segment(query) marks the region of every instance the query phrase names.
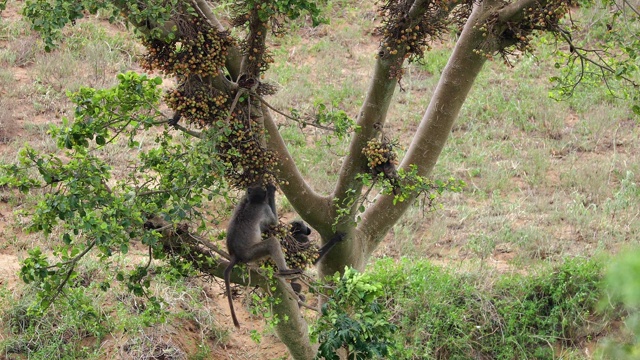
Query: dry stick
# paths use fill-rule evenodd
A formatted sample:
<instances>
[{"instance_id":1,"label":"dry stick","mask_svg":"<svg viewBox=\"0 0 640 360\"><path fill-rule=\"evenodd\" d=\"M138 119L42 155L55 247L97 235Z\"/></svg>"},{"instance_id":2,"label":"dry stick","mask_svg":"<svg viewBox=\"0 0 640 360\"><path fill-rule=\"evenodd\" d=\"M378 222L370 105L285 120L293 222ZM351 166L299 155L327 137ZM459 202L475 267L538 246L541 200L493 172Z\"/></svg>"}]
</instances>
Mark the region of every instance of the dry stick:
<instances>
[{"instance_id":1,"label":"dry stick","mask_svg":"<svg viewBox=\"0 0 640 360\"><path fill-rule=\"evenodd\" d=\"M254 95L265 105L270 109L286 118L297 122L303 125L308 125L316 127L322 129L335 132L335 129L330 127L325 126L311 122L301 121L301 120L294 117L288 115L275 108L272 106L265 100L260 96L256 94Z\"/></svg>"},{"instance_id":2,"label":"dry stick","mask_svg":"<svg viewBox=\"0 0 640 360\"><path fill-rule=\"evenodd\" d=\"M240 96L248 91L244 88L238 88L238 90L230 108L229 113L225 121L225 125L229 125L232 114L235 109L236 106Z\"/></svg>"},{"instance_id":3,"label":"dry stick","mask_svg":"<svg viewBox=\"0 0 640 360\"><path fill-rule=\"evenodd\" d=\"M271 105L264 99L254 91L250 89L239 87L235 97L230 108L229 113L225 121L226 124L228 125L232 116L232 114L236 107L240 97L241 96L246 93L250 96L254 96L270 109L275 112L283 116L288 119L295 121L304 126L308 125L325 130L335 132L336 129L311 122L303 121L299 119L286 114Z\"/></svg>"},{"instance_id":4,"label":"dry stick","mask_svg":"<svg viewBox=\"0 0 640 360\"><path fill-rule=\"evenodd\" d=\"M218 247L209 241L199 236L191 234L192 233L188 232L186 233L193 239L197 241L214 252L220 255L228 260L230 260L230 255L222 250Z\"/></svg>"}]
</instances>

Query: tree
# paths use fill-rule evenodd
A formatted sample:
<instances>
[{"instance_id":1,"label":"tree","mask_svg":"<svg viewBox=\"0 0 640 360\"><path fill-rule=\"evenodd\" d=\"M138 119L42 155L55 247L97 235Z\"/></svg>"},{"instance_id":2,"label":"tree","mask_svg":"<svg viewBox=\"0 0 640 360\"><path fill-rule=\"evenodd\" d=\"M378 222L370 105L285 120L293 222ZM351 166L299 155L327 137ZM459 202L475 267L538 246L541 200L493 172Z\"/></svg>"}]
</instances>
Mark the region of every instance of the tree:
<instances>
[{"instance_id":1,"label":"tree","mask_svg":"<svg viewBox=\"0 0 640 360\"><path fill-rule=\"evenodd\" d=\"M321 235L324 244L339 233L345 237L318 265L320 276L343 272L346 265L361 270L390 229L421 194L431 202L439 192L458 189L461 184L451 179L442 181L429 178L470 89L487 60L501 56L506 62L530 50L535 33L550 32L565 44L565 76L556 77L558 96L569 95L574 87L586 78L610 77L633 86L637 41L616 48L588 49L572 39L571 7L578 5L570 0L464 1L391 0L379 2L381 40L370 85L356 121L352 121L343 113L320 106L315 117L293 111L288 115L270 105L267 98L277 90L268 83L269 51L268 36L277 36L287 29L287 22L306 14L315 25L324 21L318 3L305 0L233 1L230 25L239 31L231 32L215 15L207 2L201 0L98 1L32 0L25 3L24 14L42 35L49 50L59 41L59 30L88 12L109 11L114 19L120 15L136 28L148 52L141 65L176 78L178 85L163 98L175 115L167 116L159 111L161 79L130 73L119 75L120 84L111 90L82 89L70 96L76 107L75 118L51 132L60 147L67 149L64 160L55 154L40 154L26 147L21 164L9 165L1 182L27 191L33 188L51 188L33 214L31 229L50 233L56 225L64 229L59 253L60 261L52 264L36 249L26 261L21 274L26 281L41 281L43 305L53 300L74 275L74 267L82 257L92 252L105 259L117 251L126 253L131 240L139 240L149 247L149 258L166 259L176 266L188 262L204 273L220 276L227 263L224 251L198 234L210 228L202 207L207 199L230 196L229 188L242 189L256 182L276 182L297 213ZM418 61L432 42L451 29L459 33L458 40L406 154L399 162L392 141L383 133L387 111L402 77L404 61ZM317 126L350 145L331 194L318 194L301 175L272 117L276 111L303 126ZM286 280L275 278L274 311L282 321L277 323L278 334L295 359L313 358L316 349L310 343L306 323ZM139 161L125 179L112 179L109 167L92 151L126 136L131 147L138 146L136 135L159 128L155 147L141 152ZM146 266L139 267L132 272L119 274L136 294L145 294L150 279ZM299 267L309 266L314 250L288 256ZM254 283L268 289L271 280L255 272L251 278ZM287 246L286 224L272 231L280 235ZM28 177L27 169L36 167L41 177ZM234 281L246 283L237 270ZM633 9L625 2L615 10Z\"/></svg>"}]
</instances>

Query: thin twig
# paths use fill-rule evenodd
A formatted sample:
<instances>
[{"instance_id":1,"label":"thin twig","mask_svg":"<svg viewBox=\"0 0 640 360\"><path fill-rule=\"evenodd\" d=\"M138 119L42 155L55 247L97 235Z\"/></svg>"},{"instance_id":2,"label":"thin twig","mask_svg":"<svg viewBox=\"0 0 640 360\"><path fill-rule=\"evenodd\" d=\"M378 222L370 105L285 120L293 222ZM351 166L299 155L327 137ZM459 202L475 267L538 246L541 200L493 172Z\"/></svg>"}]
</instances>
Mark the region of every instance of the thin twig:
<instances>
[{"instance_id":1,"label":"thin twig","mask_svg":"<svg viewBox=\"0 0 640 360\"><path fill-rule=\"evenodd\" d=\"M234 110L241 95L247 92L247 89L242 88L238 88L238 90L230 108L229 113L225 121L225 125L229 125L232 114Z\"/></svg>"},{"instance_id":2,"label":"thin twig","mask_svg":"<svg viewBox=\"0 0 640 360\"><path fill-rule=\"evenodd\" d=\"M200 139L204 139L206 137L202 134L204 133L194 131L186 128L178 124L173 124L175 125L171 125L176 129L179 130L189 135Z\"/></svg>"},{"instance_id":3,"label":"thin twig","mask_svg":"<svg viewBox=\"0 0 640 360\"><path fill-rule=\"evenodd\" d=\"M230 261L231 256L209 241L199 236L191 234L192 233L188 232L187 233L190 237L203 245L212 251L225 258Z\"/></svg>"},{"instance_id":4,"label":"thin twig","mask_svg":"<svg viewBox=\"0 0 640 360\"><path fill-rule=\"evenodd\" d=\"M608 64L601 54L602 50L596 50L588 49L576 46L572 41L567 31L558 31L561 37L569 44L571 49L573 49L573 53L580 59L581 63L581 67L583 70L586 62L590 63L597 67L601 69L602 72L606 71L613 74L615 73L615 70ZM622 79L626 81L634 86L639 86L633 79L621 75L617 75ZM600 62L597 61L585 55L585 53L590 53L594 54ZM578 82L582 79L581 75Z\"/></svg>"},{"instance_id":5,"label":"thin twig","mask_svg":"<svg viewBox=\"0 0 640 360\"><path fill-rule=\"evenodd\" d=\"M70 279L71 275L72 275L76 265L79 260L83 257L97 244L95 240L90 243L88 247L75 257L67 262L66 262L61 265L68 265L69 267L65 277L61 283L57 286L55 291L53 295L49 298L49 302L45 310L61 293L64 287ZM60 267L60 264L56 265Z\"/></svg>"},{"instance_id":6,"label":"thin twig","mask_svg":"<svg viewBox=\"0 0 640 360\"><path fill-rule=\"evenodd\" d=\"M288 115L270 105L269 103L260 96L256 94L253 96L255 96L265 105L270 109L275 112L285 117L286 118L297 122L304 126L308 125L316 127L321 129L335 132L335 130L336 129L312 122L308 122Z\"/></svg>"}]
</instances>

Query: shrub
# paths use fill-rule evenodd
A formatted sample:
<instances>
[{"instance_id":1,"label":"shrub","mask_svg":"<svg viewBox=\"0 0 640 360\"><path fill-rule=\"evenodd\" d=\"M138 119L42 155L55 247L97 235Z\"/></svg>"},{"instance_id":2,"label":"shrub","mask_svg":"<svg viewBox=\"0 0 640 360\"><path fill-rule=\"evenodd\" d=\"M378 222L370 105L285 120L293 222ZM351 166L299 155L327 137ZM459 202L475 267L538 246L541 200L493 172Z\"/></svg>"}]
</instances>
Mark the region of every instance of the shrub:
<instances>
[{"instance_id":1,"label":"shrub","mask_svg":"<svg viewBox=\"0 0 640 360\"><path fill-rule=\"evenodd\" d=\"M397 325L398 359L515 359L519 358L552 359L557 345L569 349L582 343L599 333L604 315L593 315L600 296L602 265L599 261L580 259L568 260L553 268L526 275L512 274L492 278L486 274L473 274L457 273L434 266L423 260L412 261L405 259L396 264L392 259L383 259L373 265L372 280L384 283L383 289L394 314L392 319ZM481 289L477 284L483 284Z\"/></svg>"}]
</instances>

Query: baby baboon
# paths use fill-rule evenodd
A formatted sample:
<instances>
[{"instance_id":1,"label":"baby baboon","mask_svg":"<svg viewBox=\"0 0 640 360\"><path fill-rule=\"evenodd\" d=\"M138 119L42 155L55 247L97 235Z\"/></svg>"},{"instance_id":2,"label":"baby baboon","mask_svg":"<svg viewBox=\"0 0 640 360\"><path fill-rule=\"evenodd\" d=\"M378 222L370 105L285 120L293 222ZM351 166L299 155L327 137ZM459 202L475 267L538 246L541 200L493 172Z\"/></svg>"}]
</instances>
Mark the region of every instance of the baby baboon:
<instances>
[{"instance_id":1,"label":"baby baboon","mask_svg":"<svg viewBox=\"0 0 640 360\"><path fill-rule=\"evenodd\" d=\"M291 233L294 238L301 244L307 244L309 241L308 235L311 235L311 230L303 221L295 220L290 223L291 227ZM344 239L344 234L340 233L336 233L330 240L330 241L320 248L318 253L318 257L314 260L313 264L316 265L336 244Z\"/></svg>"},{"instance_id":2,"label":"baby baboon","mask_svg":"<svg viewBox=\"0 0 640 360\"><path fill-rule=\"evenodd\" d=\"M290 222L291 229L290 231L292 235L297 241L299 243L303 245L308 243L309 241L308 235L310 235L312 231L303 221L297 220L293 220L295 221Z\"/></svg>"},{"instance_id":3,"label":"baby baboon","mask_svg":"<svg viewBox=\"0 0 640 360\"><path fill-rule=\"evenodd\" d=\"M287 268L284 256L278 239L271 237L262 241L262 230L266 229L271 225L277 224L277 214L275 210L275 186L268 184L266 190L261 186L253 186L248 188L246 194L239 202L230 221L227 231L227 247L230 257L230 262L224 272L225 284L232 318L235 326L240 327L234 311L230 287L230 277L233 267L238 263L247 263L256 261L269 256L276 264L278 268L278 275L288 275L300 273L300 270Z\"/></svg>"},{"instance_id":4,"label":"baby baboon","mask_svg":"<svg viewBox=\"0 0 640 360\"><path fill-rule=\"evenodd\" d=\"M290 233L294 238L302 247L306 249L310 246L308 235L311 235L311 230L303 221L295 220L290 223L291 228ZM303 287L293 279L290 284L293 290L297 295L301 302L305 302L306 298L301 292Z\"/></svg>"},{"instance_id":5,"label":"baby baboon","mask_svg":"<svg viewBox=\"0 0 640 360\"><path fill-rule=\"evenodd\" d=\"M310 245L310 241L308 235L310 235L312 231L303 221L295 220L290 223L291 228L290 232L296 241L300 244L302 248L308 248ZM338 233L333 236L331 240L320 249L319 249L317 257L312 264L316 265L325 254L339 242L344 239L344 235L342 233ZM294 280L291 283L292 288L299 298L300 302L305 302L306 298L302 293L302 286Z\"/></svg>"}]
</instances>

